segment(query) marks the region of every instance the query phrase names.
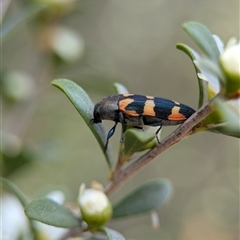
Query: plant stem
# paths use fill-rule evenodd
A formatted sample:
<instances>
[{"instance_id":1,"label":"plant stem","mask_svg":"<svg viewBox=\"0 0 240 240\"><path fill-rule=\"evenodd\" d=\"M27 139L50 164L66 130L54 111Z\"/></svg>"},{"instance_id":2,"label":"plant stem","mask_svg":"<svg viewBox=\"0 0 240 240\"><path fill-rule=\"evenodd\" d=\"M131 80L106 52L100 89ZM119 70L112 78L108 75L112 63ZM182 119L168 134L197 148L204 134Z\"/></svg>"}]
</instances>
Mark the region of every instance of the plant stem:
<instances>
[{"instance_id":1,"label":"plant stem","mask_svg":"<svg viewBox=\"0 0 240 240\"><path fill-rule=\"evenodd\" d=\"M116 174L112 180L107 186L105 189L105 193L109 195L112 191L113 191L124 181L128 178L130 177L152 160L158 155L171 146L178 142L184 137L191 134L193 127L195 126L208 115L212 112L211 106L210 106L214 100L217 96L215 96L215 97L197 111L181 125L172 133L167 137L156 147L149 151L143 155L130 165L124 169L123 169Z\"/></svg>"}]
</instances>

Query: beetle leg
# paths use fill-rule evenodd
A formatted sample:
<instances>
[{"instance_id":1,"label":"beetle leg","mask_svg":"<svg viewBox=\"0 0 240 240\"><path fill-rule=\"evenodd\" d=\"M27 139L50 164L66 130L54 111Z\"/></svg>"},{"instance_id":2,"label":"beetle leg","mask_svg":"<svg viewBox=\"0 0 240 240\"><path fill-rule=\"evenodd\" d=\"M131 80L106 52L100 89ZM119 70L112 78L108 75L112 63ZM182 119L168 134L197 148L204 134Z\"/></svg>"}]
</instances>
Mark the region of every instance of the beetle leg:
<instances>
[{"instance_id":1,"label":"beetle leg","mask_svg":"<svg viewBox=\"0 0 240 240\"><path fill-rule=\"evenodd\" d=\"M124 134L126 130L126 125L122 124L122 132L120 142L123 142L124 140Z\"/></svg>"},{"instance_id":2,"label":"beetle leg","mask_svg":"<svg viewBox=\"0 0 240 240\"><path fill-rule=\"evenodd\" d=\"M109 131L107 135L107 138L106 143L104 149L106 152L108 144L109 140L113 135L115 131L116 127L118 123L119 122L115 122L115 124Z\"/></svg>"},{"instance_id":3,"label":"beetle leg","mask_svg":"<svg viewBox=\"0 0 240 240\"><path fill-rule=\"evenodd\" d=\"M161 143L159 137L158 138L158 133L159 133L162 127L162 123L158 129L155 134L156 136L157 142L160 144Z\"/></svg>"},{"instance_id":4,"label":"beetle leg","mask_svg":"<svg viewBox=\"0 0 240 240\"><path fill-rule=\"evenodd\" d=\"M124 134L126 130L126 125L124 121L124 114L121 112L119 112L119 120L122 125L122 132L120 142L123 142L124 140Z\"/></svg>"}]
</instances>

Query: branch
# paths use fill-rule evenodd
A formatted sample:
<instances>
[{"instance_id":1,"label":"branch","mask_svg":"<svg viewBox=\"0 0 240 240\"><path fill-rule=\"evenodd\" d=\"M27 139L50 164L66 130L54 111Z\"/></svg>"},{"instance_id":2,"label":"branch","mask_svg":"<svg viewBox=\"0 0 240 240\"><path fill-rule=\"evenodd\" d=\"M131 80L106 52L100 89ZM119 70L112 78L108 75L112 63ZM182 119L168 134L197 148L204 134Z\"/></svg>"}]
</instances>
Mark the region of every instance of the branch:
<instances>
[{"instance_id":1,"label":"branch","mask_svg":"<svg viewBox=\"0 0 240 240\"><path fill-rule=\"evenodd\" d=\"M215 97L197 111L181 125L172 133L167 137L156 147L146 153L130 165L124 169L123 169L116 174L113 179L108 185L105 189L105 193L108 194L115 190L121 183L134 174L140 169L155 158L158 155L171 146L175 144L180 141L183 137L189 134L193 128L195 126L202 120L212 112L211 106L210 106L217 96L215 96Z\"/></svg>"}]
</instances>

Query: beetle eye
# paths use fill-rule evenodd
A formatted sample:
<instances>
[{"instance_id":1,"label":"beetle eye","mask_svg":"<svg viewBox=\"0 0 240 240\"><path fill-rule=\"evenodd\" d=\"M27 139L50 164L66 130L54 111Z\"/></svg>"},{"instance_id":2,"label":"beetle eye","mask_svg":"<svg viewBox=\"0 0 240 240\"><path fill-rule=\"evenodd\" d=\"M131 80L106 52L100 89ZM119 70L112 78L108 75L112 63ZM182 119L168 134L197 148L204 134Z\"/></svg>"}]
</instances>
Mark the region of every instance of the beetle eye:
<instances>
[{"instance_id":1,"label":"beetle eye","mask_svg":"<svg viewBox=\"0 0 240 240\"><path fill-rule=\"evenodd\" d=\"M101 123L102 121L101 117L99 112L94 112L94 117L93 122L96 123Z\"/></svg>"}]
</instances>

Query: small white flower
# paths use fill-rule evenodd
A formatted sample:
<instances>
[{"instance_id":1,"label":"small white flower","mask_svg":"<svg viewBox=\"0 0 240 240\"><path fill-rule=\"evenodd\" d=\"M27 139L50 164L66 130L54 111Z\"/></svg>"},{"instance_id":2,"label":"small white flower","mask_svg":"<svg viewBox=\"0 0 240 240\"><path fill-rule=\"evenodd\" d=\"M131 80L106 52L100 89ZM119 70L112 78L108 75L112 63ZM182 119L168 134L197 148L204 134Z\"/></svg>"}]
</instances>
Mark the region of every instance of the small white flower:
<instances>
[{"instance_id":1,"label":"small white flower","mask_svg":"<svg viewBox=\"0 0 240 240\"><path fill-rule=\"evenodd\" d=\"M19 240L17 239L32 240L32 235L30 231L29 226L28 220L24 212L24 208L16 197L12 195L8 194L4 194L0 199L2 206L1 218L2 220L2 235L4 240ZM41 236L44 236L44 239L49 239L53 240L58 239L68 231L62 228L59 228L41 223L39 222L35 222L35 226L36 226L38 231ZM52 191L46 196L59 203L63 203L65 197L63 193L59 191Z\"/></svg>"},{"instance_id":2,"label":"small white flower","mask_svg":"<svg viewBox=\"0 0 240 240\"><path fill-rule=\"evenodd\" d=\"M16 240L21 238L22 236L22 239L30 240L31 239L31 235L28 223L27 217L25 216L23 207L16 197L12 196L14 195L7 194L5 194L0 198L2 211L1 210L2 228L2 233L3 239L8 240Z\"/></svg>"}]
</instances>

